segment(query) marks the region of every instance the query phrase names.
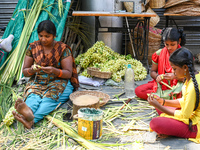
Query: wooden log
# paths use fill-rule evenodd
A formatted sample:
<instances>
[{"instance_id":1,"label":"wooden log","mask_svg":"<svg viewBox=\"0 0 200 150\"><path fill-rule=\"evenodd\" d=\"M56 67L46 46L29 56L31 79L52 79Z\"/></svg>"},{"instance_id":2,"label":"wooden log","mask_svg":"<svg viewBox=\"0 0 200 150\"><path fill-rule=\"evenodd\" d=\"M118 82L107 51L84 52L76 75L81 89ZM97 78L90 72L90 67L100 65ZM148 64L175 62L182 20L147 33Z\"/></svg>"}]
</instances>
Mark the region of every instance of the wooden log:
<instances>
[{"instance_id":1,"label":"wooden log","mask_svg":"<svg viewBox=\"0 0 200 150\"><path fill-rule=\"evenodd\" d=\"M97 108L101 107L99 105L99 97L90 95L88 94L84 95L82 95L77 97L77 98L72 101L73 105L73 116L77 114L79 109L82 108L88 108L86 107L91 108L99 109Z\"/></svg>"}]
</instances>

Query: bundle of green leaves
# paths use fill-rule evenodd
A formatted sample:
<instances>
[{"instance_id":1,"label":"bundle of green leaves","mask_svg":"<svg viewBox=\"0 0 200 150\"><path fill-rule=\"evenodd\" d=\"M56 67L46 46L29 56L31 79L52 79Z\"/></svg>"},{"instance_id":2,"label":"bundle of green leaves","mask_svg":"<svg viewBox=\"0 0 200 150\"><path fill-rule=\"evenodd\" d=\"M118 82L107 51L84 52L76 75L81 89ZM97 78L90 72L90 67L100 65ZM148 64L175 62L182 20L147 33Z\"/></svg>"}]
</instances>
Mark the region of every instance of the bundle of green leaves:
<instances>
[{"instance_id":1,"label":"bundle of green leaves","mask_svg":"<svg viewBox=\"0 0 200 150\"><path fill-rule=\"evenodd\" d=\"M100 69L100 71L105 72L110 72L112 73L112 77L111 77L114 81L119 82L124 78L125 72L126 69L128 64L130 64L134 71L136 81L145 79L147 75L147 71L146 69L141 62L133 58L132 57L130 54L125 56L126 55L121 55L118 53L114 51L109 47L105 45L105 43L101 41L97 41L92 47L88 49L85 53L78 55L75 60L76 64L76 65L80 65L85 70L80 74L87 77L91 77L87 72L87 68L90 67L95 67Z\"/></svg>"}]
</instances>

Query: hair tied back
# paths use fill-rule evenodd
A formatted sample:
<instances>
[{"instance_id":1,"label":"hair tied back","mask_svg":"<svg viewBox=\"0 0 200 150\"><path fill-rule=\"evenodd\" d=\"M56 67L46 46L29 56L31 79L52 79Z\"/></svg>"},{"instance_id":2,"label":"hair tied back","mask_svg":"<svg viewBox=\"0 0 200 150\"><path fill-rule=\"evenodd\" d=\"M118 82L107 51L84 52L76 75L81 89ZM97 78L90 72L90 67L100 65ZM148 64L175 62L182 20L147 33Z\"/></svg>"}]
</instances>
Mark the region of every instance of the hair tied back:
<instances>
[{"instance_id":1,"label":"hair tied back","mask_svg":"<svg viewBox=\"0 0 200 150\"><path fill-rule=\"evenodd\" d=\"M163 28L161 32L161 34L162 36L166 28Z\"/></svg>"},{"instance_id":2,"label":"hair tied back","mask_svg":"<svg viewBox=\"0 0 200 150\"><path fill-rule=\"evenodd\" d=\"M183 29L178 29L178 31L182 36L183 32Z\"/></svg>"}]
</instances>

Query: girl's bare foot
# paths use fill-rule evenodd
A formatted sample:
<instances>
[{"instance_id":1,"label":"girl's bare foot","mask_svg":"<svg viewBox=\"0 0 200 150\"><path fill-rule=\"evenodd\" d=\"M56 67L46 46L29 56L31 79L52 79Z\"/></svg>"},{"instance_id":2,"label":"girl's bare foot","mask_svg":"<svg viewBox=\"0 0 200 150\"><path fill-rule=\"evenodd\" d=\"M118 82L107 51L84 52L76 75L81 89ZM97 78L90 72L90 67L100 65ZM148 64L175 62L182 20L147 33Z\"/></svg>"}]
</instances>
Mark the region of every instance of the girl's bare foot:
<instances>
[{"instance_id":1,"label":"girl's bare foot","mask_svg":"<svg viewBox=\"0 0 200 150\"><path fill-rule=\"evenodd\" d=\"M18 99L15 103L15 108L19 114L20 113L27 121L32 121L34 118L33 112L32 111L26 104L22 99L18 98Z\"/></svg>"},{"instance_id":2,"label":"girl's bare foot","mask_svg":"<svg viewBox=\"0 0 200 150\"><path fill-rule=\"evenodd\" d=\"M158 134L157 132L157 139L164 139L169 137L169 135L163 134Z\"/></svg>"},{"instance_id":3,"label":"girl's bare foot","mask_svg":"<svg viewBox=\"0 0 200 150\"><path fill-rule=\"evenodd\" d=\"M19 114L14 111L12 112L13 114L15 119L20 122L28 129L30 129L33 125L34 121L33 123L33 119L32 121L27 121L23 116Z\"/></svg>"}]
</instances>

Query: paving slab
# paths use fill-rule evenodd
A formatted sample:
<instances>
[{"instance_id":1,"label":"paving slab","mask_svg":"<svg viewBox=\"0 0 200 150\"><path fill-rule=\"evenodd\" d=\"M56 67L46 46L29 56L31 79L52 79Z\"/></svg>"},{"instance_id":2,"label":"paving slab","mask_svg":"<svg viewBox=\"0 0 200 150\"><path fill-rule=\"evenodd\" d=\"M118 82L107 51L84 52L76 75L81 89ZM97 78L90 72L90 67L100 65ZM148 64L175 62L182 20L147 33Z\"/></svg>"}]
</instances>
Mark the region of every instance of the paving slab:
<instances>
[{"instance_id":1,"label":"paving slab","mask_svg":"<svg viewBox=\"0 0 200 150\"><path fill-rule=\"evenodd\" d=\"M154 132L144 131L144 133L139 135L140 136L136 136L135 131L134 136L121 136L120 138L112 139L111 139L107 142L113 142L111 143L119 142L123 143L137 141L142 141L143 143L143 149L146 150L196 150L200 149L200 144L197 144L187 139L175 137L169 137L162 139L157 138L156 133ZM95 90L103 92L108 94L112 99L114 95L125 92L124 91L124 87L122 86L106 86L104 85L97 87L81 84L81 86L78 90ZM148 74L146 79L142 81L136 81L135 83L136 87L142 84L144 84L152 80L152 79L149 74ZM113 122L114 125L119 126L123 124L127 124L127 122L123 120L117 119L116 118ZM142 115L149 113L155 110L144 110L144 112L138 113L137 116ZM147 125L151 121L150 117L149 119L143 119L143 120ZM128 148L126 149L135 149L133 145L128 145L124 147ZM122 104L116 103L110 103L109 105L118 106ZM196 70L200 70L200 66L198 63L196 66ZM137 103L136 101L132 100L131 103ZM125 95L123 95L123 96L119 98L125 98ZM104 109L103 106L102 109Z\"/></svg>"},{"instance_id":2,"label":"paving slab","mask_svg":"<svg viewBox=\"0 0 200 150\"><path fill-rule=\"evenodd\" d=\"M113 147L113 150L115 149L122 150L120 149L136 150L140 149L149 150L200 150L200 144L197 144L184 138L173 137L169 137L162 139L158 138L156 133L154 132L149 132L148 130L149 126L148 126L150 121L151 121L152 116L153 117L159 116L158 115L153 107L152 109L144 109L144 110L132 115L131 117L138 117L147 115L148 117L146 118L144 117L141 122L137 120L136 123L140 126L139 129L141 130L135 130L131 126L127 129L126 125L126 129L122 128L119 127L125 125L132 122L129 120L116 119L112 122L115 127L116 125L116 128L120 128L119 132L126 130L131 130L132 134L130 135L122 134L119 136L117 136L106 141L103 141L103 143L133 143L122 147ZM122 86L108 86L104 85L97 87L96 87L89 85L84 84L80 84L79 92L80 91L85 90L100 91L109 95L111 99L113 99L115 94L119 94L124 92L124 87ZM109 101L105 106L101 107L101 109L105 109L108 106L112 105L117 107L122 105L124 103L120 102ZM147 83L147 82L152 80L152 79L148 73L147 78L141 81L136 81L135 84L136 87L143 84ZM62 105L61 107L65 108L66 109L72 109L72 103L69 99L69 101ZM67 114L65 120L72 121L71 114ZM138 104L138 100L134 99L129 103L134 104ZM199 72L200 68L200 64L195 64L195 67ZM125 98L125 95L123 95L119 98ZM150 119L148 114L151 114ZM146 125L142 126L142 124L143 123ZM147 102L144 100L140 100L145 102ZM104 122L103 126L103 128L105 124ZM135 123L134 121L131 123ZM141 143L142 141L142 145L140 145ZM103 133L104 135L104 130Z\"/></svg>"}]
</instances>

